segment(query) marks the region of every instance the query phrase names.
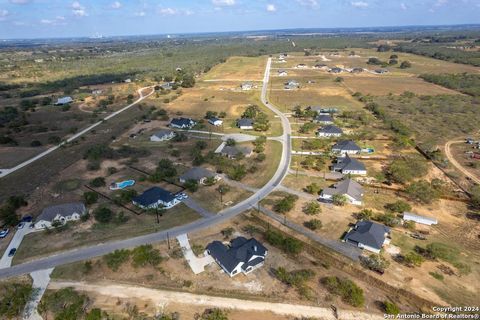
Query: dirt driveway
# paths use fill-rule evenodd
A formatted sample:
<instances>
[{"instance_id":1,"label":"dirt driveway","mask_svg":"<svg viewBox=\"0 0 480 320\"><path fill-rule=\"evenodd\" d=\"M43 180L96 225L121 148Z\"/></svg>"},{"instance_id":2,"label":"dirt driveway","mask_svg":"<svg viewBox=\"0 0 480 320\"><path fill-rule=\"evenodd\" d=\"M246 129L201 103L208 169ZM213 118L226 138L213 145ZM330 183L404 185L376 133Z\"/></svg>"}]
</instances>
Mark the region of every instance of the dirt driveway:
<instances>
[{"instance_id":1,"label":"dirt driveway","mask_svg":"<svg viewBox=\"0 0 480 320\"><path fill-rule=\"evenodd\" d=\"M452 141L448 141L445 145L445 153L447 158L452 165L466 176L472 179L475 183L480 184L480 179L476 176L470 172L456 160L452 154L451 149L451 145L453 144L464 143L464 141L460 140L450 140Z\"/></svg>"},{"instance_id":2,"label":"dirt driveway","mask_svg":"<svg viewBox=\"0 0 480 320\"><path fill-rule=\"evenodd\" d=\"M233 309L247 311L268 311L282 315L289 315L299 317L312 317L327 320L334 320L335 318L332 312L329 308L323 308L310 306L242 300L240 299L217 297L183 292L178 292L159 290L142 287L117 284L113 284L108 282L93 284L81 282L50 282L49 289L57 290L69 287L79 291L89 292L105 296L126 299L145 299L146 297L154 303L158 305L163 306L181 301L183 303L194 306L211 307L216 307L224 309ZM385 319L381 315L359 312L338 310L339 319L346 320L353 320L357 319L370 320Z\"/></svg>"}]
</instances>

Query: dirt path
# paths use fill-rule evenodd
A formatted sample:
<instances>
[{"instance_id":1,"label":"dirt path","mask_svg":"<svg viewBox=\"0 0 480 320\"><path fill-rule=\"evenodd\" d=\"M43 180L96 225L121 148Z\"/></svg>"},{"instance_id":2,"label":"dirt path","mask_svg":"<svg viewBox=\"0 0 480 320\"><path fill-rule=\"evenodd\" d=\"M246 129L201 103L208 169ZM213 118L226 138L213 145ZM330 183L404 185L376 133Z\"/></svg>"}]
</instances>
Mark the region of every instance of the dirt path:
<instances>
[{"instance_id":1,"label":"dirt path","mask_svg":"<svg viewBox=\"0 0 480 320\"><path fill-rule=\"evenodd\" d=\"M282 315L288 315L300 317L313 317L326 320L335 319L331 309L310 306L245 300L230 298L218 297L188 293L151 289L143 287L125 285L108 283L101 283L93 284L81 282L50 282L49 289L58 290L64 288L71 287L79 291L90 292L109 297L128 299L149 299L154 303L163 306L180 302L189 305L208 307L216 307L224 309L233 309L247 311L268 311ZM344 311L338 310L339 319L343 320L356 319L370 320L383 319L380 315L349 311Z\"/></svg>"},{"instance_id":2,"label":"dirt path","mask_svg":"<svg viewBox=\"0 0 480 320\"><path fill-rule=\"evenodd\" d=\"M454 167L455 167L466 176L472 179L475 183L480 184L480 179L476 176L470 172L455 159L451 152L451 145L453 144L462 143L465 141L459 140L450 140L452 141L448 141L445 145L445 153L447 158Z\"/></svg>"}]
</instances>

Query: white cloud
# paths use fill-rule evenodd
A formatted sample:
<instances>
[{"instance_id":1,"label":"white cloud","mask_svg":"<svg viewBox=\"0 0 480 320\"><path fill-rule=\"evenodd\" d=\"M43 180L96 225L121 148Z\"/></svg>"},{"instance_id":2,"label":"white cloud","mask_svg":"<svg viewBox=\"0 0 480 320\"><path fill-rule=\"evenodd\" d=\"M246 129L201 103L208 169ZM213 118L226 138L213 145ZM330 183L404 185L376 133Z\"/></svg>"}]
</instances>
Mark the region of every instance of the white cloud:
<instances>
[{"instance_id":1,"label":"white cloud","mask_svg":"<svg viewBox=\"0 0 480 320\"><path fill-rule=\"evenodd\" d=\"M160 13L158 14L165 15L174 15L178 14L178 10L173 8L159 8L158 12Z\"/></svg>"},{"instance_id":2,"label":"white cloud","mask_svg":"<svg viewBox=\"0 0 480 320\"><path fill-rule=\"evenodd\" d=\"M123 6L122 5L119 1L116 1L112 3L110 7L113 9L119 9Z\"/></svg>"},{"instance_id":3,"label":"white cloud","mask_svg":"<svg viewBox=\"0 0 480 320\"><path fill-rule=\"evenodd\" d=\"M232 6L236 4L236 1L234 0L212 0L212 3L216 6Z\"/></svg>"},{"instance_id":4,"label":"white cloud","mask_svg":"<svg viewBox=\"0 0 480 320\"><path fill-rule=\"evenodd\" d=\"M275 5L273 4L268 4L266 8L267 11L270 12L275 12L277 10Z\"/></svg>"},{"instance_id":5,"label":"white cloud","mask_svg":"<svg viewBox=\"0 0 480 320\"><path fill-rule=\"evenodd\" d=\"M299 4L303 6L316 7L318 6L318 1L316 0L296 0Z\"/></svg>"},{"instance_id":6,"label":"white cloud","mask_svg":"<svg viewBox=\"0 0 480 320\"><path fill-rule=\"evenodd\" d=\"M74 1L71 6L72 10L72 12L75 16L79 17L83 17L88 15L86 11L84 6L81 5L78 1Z\"/></svg>"},{"instance_id":7,"label":"white cloud","mask_svg":"<svg viewBox=\"0 0 480 320\"><path fill-rule=\"evenodd\" d=\"M144 11L138 11L140 12L136 12L134 15L138 17L142 17L146 16L146 12Z\"/></svg>"},{"instance_id":8,"label":"white cloud","mask_svg":"<svg viewBox=\"0 0 480 320\"><path fill-rule=\"evenodd\" d=\"M370 5L366 2L362 1L353 1L349 4L352 4L350 5L356 8L366 8Z\"/></svg>"},{"instance_id":9,"label":"white cloud","mask_svg":"<svg viewBox=\"0 0 480 320\"><path fill-rule=\"evenodd\" d=\"M9 15L9 11L4 9L0 9L0 20L2 20L8 16Z\"/></svg>"},{"instance_id":10,"label":"white cloud","mask_svg":"<svg viewBox=\"0 0 480 320\"><path fill-rule=\"evenodd\" d=\"M406 4L404 3L400 3L400 8L403 10L407 10L408 8Z\"/></svg>"},{"instance_id":11,"label":"white cloud","mask_svg":"<svg viewBox=\"0 0 480 320\"><path fill-rule=\"evenodd\" d=\"M433 5L439 7L444 5L448 3L448 0L436 0L435 4Z\"/></svg>"},{"instance_id":12,"label":"white cloud","mask_svg":"<svg viewBox=\"0 0 480 320\"><path fill-rule=\"evenodd\" d=\"M65 17L61 16L56 16L55 19L41 19L40 22L41 24L52 25L65 25Z\"/></svg>"},{"instance_id":13,"label":"white cloud","mask_svg":"<svg viewBox=\"0 0 480 320\"><path fill-rule=\"evenodd\" d=\"M27 4L33 1L29 0L9 0L10 3L15 4Z\"/></svg>"}]
</instances>

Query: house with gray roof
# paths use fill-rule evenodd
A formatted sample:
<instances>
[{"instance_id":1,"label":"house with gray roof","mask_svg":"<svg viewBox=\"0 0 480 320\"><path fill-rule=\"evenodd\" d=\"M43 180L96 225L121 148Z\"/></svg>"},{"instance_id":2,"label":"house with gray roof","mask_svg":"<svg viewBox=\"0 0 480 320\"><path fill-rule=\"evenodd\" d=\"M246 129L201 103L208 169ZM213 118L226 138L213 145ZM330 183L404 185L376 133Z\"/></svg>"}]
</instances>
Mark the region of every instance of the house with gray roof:
<instances>
[{"instance_id":1,"label":"house with gray roof","mask_svg":"<svg viewBox=\"0 0 480 320\"><path fill-rule=\"evenodd\" d=\"M226 245L219 241L214 241L206 246L206 253L212 256L217 263L223 270L227 274L232 277L240 273L247 274L264 265L263 264L269 251L259 242L255 238L247 239L243 237L237 237L231 241L229 245Z\"/></svg>"},{"instance_id":2,"label":"house with gray roof","mask_svg":"<svg viewBox=\"0 0 480 320\"><path fill-rule=\"evenodd\" d=\"M176 118L172 119L169 126L173 128L184 129L190 129L196 125L197 123L193 120L194 119L181 117L182 118Z\"/></svg>"},{"instance_id":3,"label":"house with gray roof","mask_svg":"<svg viewBox=\"0 0 480 320\"><path fill-rule=\"evenodd\" d=\"M329 201L333 201L333 196L338 195L344 195L347 199L348 202L354 205L362 205L363 193L363 188L360 184L355 181L351 179L345 179L335 184L331 187L323 189L320 195L319 200Z\"/></svg>"},{"instance_id":4,"label":"house with gray roof","mask_svg":"<svg viewBox=\"0 0 480 320\"><path fill-rule=\"evenodd\" d=\"M317 136L320 137L328 137L326 138L335 137L339 137L343 135L343 130L340 128L334 125L326 125L318 130L317 132Z\"/></svg>"},{"instance_id":5,"label":"house with gray roof","mask_svg":"<svg viewBox=\"0 0 480 320\"><path fill-rule=\"evenodd\" d=\"M237 120L237 127L241 129L242 130L253 130L254 127L253 126L254 122L253 119L247 118L242 118Z\"/></svg>"},{"instance_id":6,"label":"house with gray roof","mask_svg":"<svg viewBox=\"0 0 480 320\"><path fill-rule=\"evenodd\" d=\"M341 172L342 174L349 175L347 174L356 175L366 175L367 171L365 165L361 162L355 158L351 158L347 153L345 157L338 157L336 161L337 162L332 165L332 171L335 172Z\"/></svg>"},{"instance_id":7,"label":"house with gray roof","mask_svg":"<svg viewBox=\"0 0 480 320\"><path fill-rule=\"evenodd\" d=\"M43 229L52 228L55 224L60 225L64 225L70 221L76 221L80 219L84 215L88 212L83 202L74 202L72 203L68 203L57 205L51 206L43 209L40 215L38 216L34 225L36 229L40 230Z\"/></svg>"},{"instance_id":8,"label":"house with gray roof","mask_svg":"<svg viewBox=\"0 0 480 320\"><path fill-rule=\"evenodd\" d=\"M329 114L318 114L313 118L313 122L325 125L329 125L333 124L333 119L331 115Z\"/></svg>"},{"instance_id":9,"label":"house with gray roof","mask_svg":"<svg viewBox=\"0 0 480 320\"><path fill-rule=\"evenodd\" d=\"M171 130L160 130L152 135L151 137L150 135L150 141L155 142L167 141L173 139L175 136L175 132Z\"/></svg>"},{"instance_id":10,"label":"house with gray roof","mask_svg":"<svg viewBox=\"0 0 480 320\"><path fill-rule=\"evenodd\" d=\"M351 140L342 140L333 145L332 150L333 153L345 155L346 154L360 154L362 149L353 141Z\"/></svg>"},{"instance_id":11,"label":"house with gray roof","mask_svg":"<svg viewBox=\"0 0 480 320\"><path fill-rule=\"evenodd\" d=\"M179 180L182 184L190 180L196 181L196 182L200 184L204 184L207 178L214 178L215 180L216 181L220 179L220 176L214 172L211 171L207 169L200 167L193 167L187 171L179 177Z\"/></svg>"},{"instance_id":12,"label":"house with gray roof","mask_svg":"<svg viewBox=\"0 0 480 320\"><path fill-rule=\"evenodd\" d=\"M360 248L365 249L378 254L385 244L389 244L390 240L388 237L390 233L390 229L387 226L370 221L362 221L357 222L354 228L350 229L344 237L344 241Z\"/></svg>"},{"instance_id":13,"label":"house with gray roof","mask_svg":"<svg viewBox=\"0 0 480 320\"><path fill-rule=\"evenodd\" d=\"M241 155L248 158L252 155L253 151L252 149L248 147L238 146L229 146L225 145L220 152L220 154L231 159L234 159Z\"/></svg>"},{"instance_id":14,"label":"house with gray roof","mask_svg":"<svg viewBox=\"0 0 480 320\"><path fill-rule=\"evenodd\" d=\"M333 67L335 68L331 68L329 71L330 73L334 73L337 74L343 72L343 69L338 67Z\"/></svg>"},{"instance_id":15,"label":"house with gray roof","mask_svg":"<svg viewBox=\"0 0 480 320\"><path fill-rule=\"evenodd\" d=\"M300 87L300 83L298 81L294 80L290 80L284 83L284 90L291 90L298 89Z\"/></svg>"}]
</instances>

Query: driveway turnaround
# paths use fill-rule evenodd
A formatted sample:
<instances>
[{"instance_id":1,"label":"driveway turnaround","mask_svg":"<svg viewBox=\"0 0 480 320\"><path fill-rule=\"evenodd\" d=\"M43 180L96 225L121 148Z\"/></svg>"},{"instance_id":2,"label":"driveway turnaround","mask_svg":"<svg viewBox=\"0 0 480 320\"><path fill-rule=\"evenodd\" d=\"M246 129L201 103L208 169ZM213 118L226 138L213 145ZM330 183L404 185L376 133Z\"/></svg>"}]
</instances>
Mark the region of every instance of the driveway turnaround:
<instances>
[{"instance_id":1,"label":"driveway turnaround","mask_svg":"<svg viewBox=\"0 0 480 320\"><path fill-rule=\"evenodd\" d=\"M32 222L28 223L25 223L24 227L21 229L16 230L16 231L13 237L0 260L0 269L10 267L14 256L10 257L8 255L9 251L14 248L18 249L25 235L35 231L34 229L30 229L30 224L31 226Z\"/></svg>"},{"instance_id":2,"label":"driveway turnaround","mask_svg":"<svg viewBox=\"0 0 480 320\"><path fill-rule=\"evenodd\" d=\"M195 255L190 246L187 234L183 234L176 237L182 249L184 256L190 267L195 274L203 273L205 266L206 266L214 262L214 259L209 255L199 258Z\"/></svg>"}]
</instances>

